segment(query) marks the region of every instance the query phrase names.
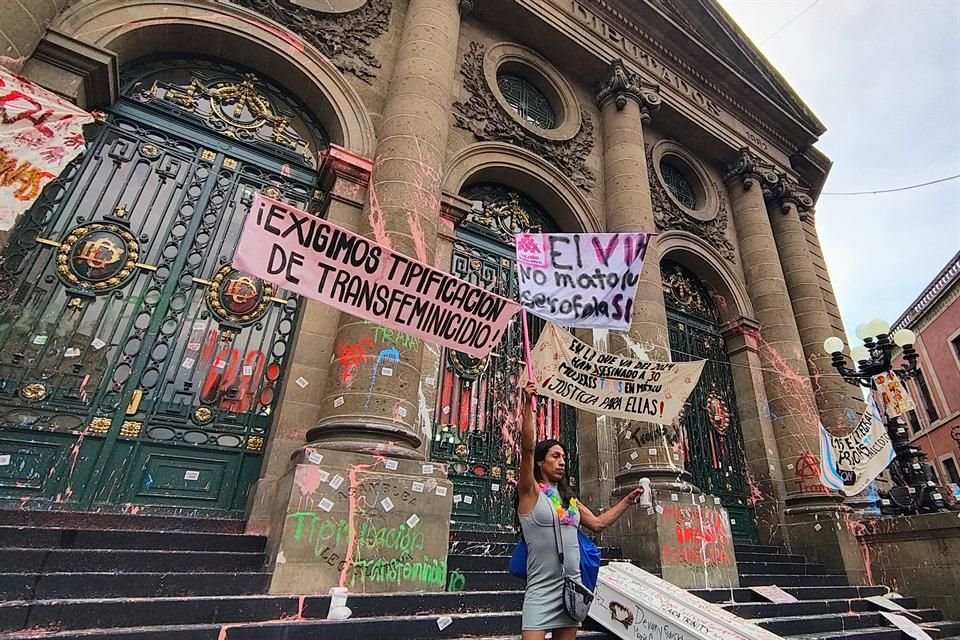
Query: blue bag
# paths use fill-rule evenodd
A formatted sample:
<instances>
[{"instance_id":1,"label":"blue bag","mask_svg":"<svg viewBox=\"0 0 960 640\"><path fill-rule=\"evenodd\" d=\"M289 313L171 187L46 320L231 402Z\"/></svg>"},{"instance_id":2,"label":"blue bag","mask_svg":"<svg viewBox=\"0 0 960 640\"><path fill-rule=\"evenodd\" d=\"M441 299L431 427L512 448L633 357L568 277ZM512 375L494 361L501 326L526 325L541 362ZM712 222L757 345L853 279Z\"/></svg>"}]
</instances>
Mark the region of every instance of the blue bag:
<instances>
[{"instance_id":1,"label":"blue bag","mask_svg":"<svg viewBox=\"0 0 960 640\"><path fill-rule=\"evenodd\" d=\"M508 572L514 576L525 580L527 576L527 560L528 552L525 540L522 537L515 547L508 565Z\"/></svg>"},{"instance_id":2,"label":"blue bag","mask_svg":"<svg viewBox=\"0 0 960 640\"><path fill-rule=\"evenodd\" d=\"M586 534L578 530L578 539L580 551L580 559L581 581L585 587L593 591L597 585L601 556L600 550ZM525 540L521 538L515 547L508 565L508 572L515 577L526 579L527 575L527 558L528 552Z\"/></svg>"}]
</instances>

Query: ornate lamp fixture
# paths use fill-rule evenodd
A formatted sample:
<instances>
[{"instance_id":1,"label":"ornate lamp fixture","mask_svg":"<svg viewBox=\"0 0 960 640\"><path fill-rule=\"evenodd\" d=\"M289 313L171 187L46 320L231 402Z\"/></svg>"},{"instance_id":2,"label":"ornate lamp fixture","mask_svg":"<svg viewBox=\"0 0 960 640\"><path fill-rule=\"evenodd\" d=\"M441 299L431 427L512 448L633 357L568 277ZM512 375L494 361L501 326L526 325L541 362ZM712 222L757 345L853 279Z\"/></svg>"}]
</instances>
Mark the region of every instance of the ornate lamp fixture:
<instances>
[{"instance_id":1,"label":"ornate lamp fixture","mask_svg":"<svg viewBox=\"0 0 960 640\"><path fill-rule=\"evenodd\" d=\"M863 345L850 348L850 358L855 363L853 368L847 366L843 340L838 337L831 337L824 341L824 350L832 355L832 365L849 384L875 390L874 376L890 372L904 382L916 375L918 355L913 346L916 336L910 329L900 329L890 336L890 324L882 320L874 320L856 327L856 336L864 341ZM895 485L888 493L881 492L881 512L885 515L904 515L948 510L923 451L910 443L905 423L898 417L888 418L882 408L880 412L894 448L897 464L890 467L892 479ZM894 345L902 348L906 364L895 369L890 366Z\"/></svg>"}]
</instances>

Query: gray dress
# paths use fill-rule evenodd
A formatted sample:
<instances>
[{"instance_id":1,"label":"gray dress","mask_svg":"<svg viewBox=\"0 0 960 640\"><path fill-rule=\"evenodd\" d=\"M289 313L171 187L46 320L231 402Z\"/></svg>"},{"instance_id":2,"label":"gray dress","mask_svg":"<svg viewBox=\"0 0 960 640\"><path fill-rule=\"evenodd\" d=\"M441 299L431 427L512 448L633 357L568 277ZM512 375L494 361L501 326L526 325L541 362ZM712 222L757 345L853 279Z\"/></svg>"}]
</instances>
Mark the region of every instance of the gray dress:
<instances>
[{"instance_id":1,"label":"gray dress","mask_svg":"<svg viewBox=\"0 0 960 640\"><path fill-rule=\"evenodd\" d=\"M581 626L566 614L562 596L563 575L560 565L555 533L556 513L552 504L543 493L538 491L538 498L532 513L518 515L528 550L527 565L527 585L523 603L522 630L546 630ZM578 535L580 516L577 512L574 525L560 525L567 576L580 580L580 559Z\"/></svg>"}]
</instances>

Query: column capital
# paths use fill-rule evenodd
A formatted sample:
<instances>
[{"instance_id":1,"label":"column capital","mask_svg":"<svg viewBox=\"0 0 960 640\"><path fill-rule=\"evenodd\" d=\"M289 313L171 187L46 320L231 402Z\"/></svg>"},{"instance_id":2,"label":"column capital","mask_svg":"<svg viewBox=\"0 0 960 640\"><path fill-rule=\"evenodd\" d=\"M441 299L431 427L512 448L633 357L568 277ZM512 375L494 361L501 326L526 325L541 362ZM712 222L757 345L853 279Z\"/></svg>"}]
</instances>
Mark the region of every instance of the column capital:
<instances>
[{"instance_id":1,"label":"column capital","mask_svg":"<svg viewBox=\"0 0 960 640\"><path fill-rule=\"evenodd\" d=\"M658 111L662 103L659 93L660 88L658 84L646 81L639 74L628 71L622 59L617 59L610 62L609 77L602 83L597 92L597 102L601 108L608 102L613 100L618 111L625 109L628 99L634 99L641 109L641 118L644 123L650 122L652 113Z\"/></svg>"},{"instance_id":2,"label":"column capital","mask_svg":"<svg viewBox=\"0 0 960 640\"><path fill-rule=\"evenodd\" d=\"M791 208L796 209L801 218L813 215L814 200L808 193L808 189L798 183L795 179L783 172L777 172L777 182L764 189L764 195L767 200L779 202L784 214L788 214Z\"/></svg>"},{"instance_id":3,"label":"column capital","mask_svg":"<svg viewBox=\"0 0 960 640\"><path fill-rule=\"evenodd\" d=\"M465 15L472 11L475 5L475 0L458 0L458 5L461 15Z\"/></svg>"},{"instance_id":4,"label":"column capital","mask_svg":"<svg viewBox=\"0 0 960 640\"><path fill-rule=\"evenodd\" d=\"M733 161L727 165L723 181L727 182L737 179L741 180L744 188L748 190L759 183L764 193L779 181L779 177L776 172L774 165L763 160L748 147L741 147Z\"/></svg>"}]
</instances>

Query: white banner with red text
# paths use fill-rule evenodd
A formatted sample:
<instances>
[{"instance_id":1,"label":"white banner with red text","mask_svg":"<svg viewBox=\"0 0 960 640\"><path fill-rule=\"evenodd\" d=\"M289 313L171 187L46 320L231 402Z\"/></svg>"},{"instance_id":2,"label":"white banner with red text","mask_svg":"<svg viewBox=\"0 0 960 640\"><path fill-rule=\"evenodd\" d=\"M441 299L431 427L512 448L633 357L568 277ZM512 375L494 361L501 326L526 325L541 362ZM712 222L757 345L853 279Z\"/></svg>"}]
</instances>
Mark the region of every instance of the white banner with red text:
<instances>
[{"instance_id":1,"label":"white banner with red text","mask_svg":"<svg viewBox=\"0 0 960 640\"><path fill-rule=\"evenodd\" d=\"M94 122L94 116L24 78L11 73L0 65L0 231L9 230L23 213L29 209L47 183L58 176L75 157L86 149L82 126Z\"/></svg>"}]
</instances>

